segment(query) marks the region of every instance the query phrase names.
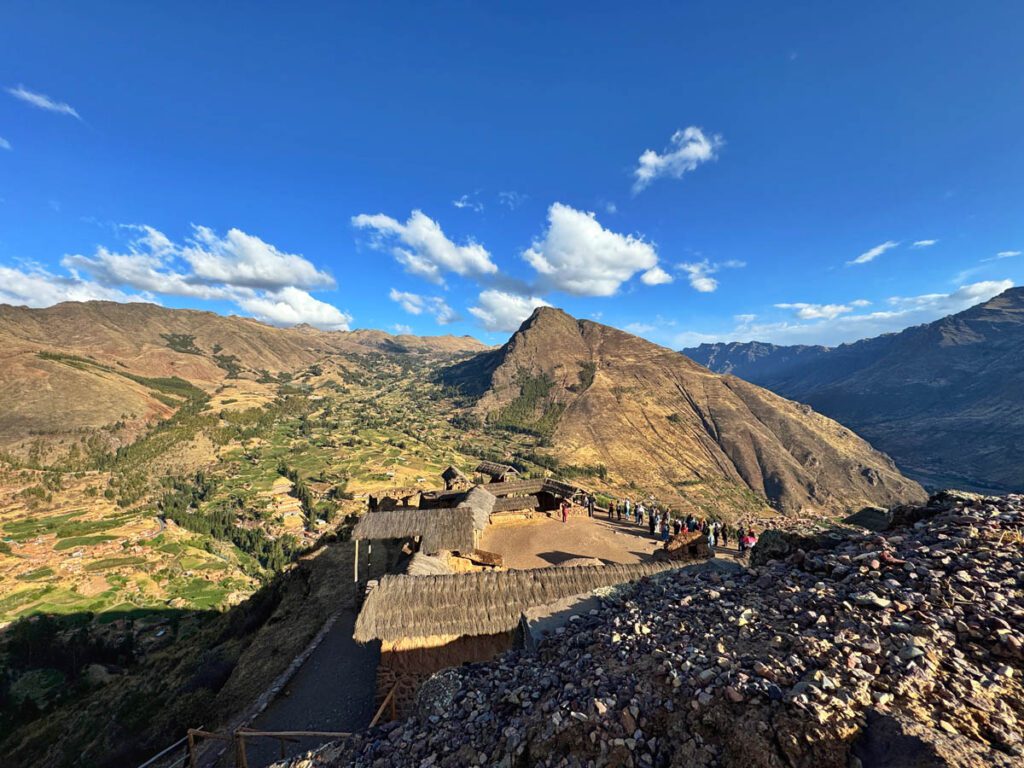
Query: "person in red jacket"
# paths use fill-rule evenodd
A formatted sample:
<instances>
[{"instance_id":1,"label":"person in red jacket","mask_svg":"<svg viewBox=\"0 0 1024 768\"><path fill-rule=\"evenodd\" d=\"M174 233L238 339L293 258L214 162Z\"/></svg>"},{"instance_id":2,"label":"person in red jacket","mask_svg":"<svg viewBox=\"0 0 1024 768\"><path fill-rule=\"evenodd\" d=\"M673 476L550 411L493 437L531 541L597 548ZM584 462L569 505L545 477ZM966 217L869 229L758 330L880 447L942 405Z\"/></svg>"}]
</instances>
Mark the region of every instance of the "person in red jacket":
<instances>
[{"instance_id":1,"label":"person in red jacket","mask_svg":"<svg viewBox=\"0 0 1024 768\"><path fill-rule=\"evenodd\" d=\"M569 509L569 502L563 499L561 504L561 508L562 520L563 524L567 522L568 513Z\"/></svg>"}]
</instances>

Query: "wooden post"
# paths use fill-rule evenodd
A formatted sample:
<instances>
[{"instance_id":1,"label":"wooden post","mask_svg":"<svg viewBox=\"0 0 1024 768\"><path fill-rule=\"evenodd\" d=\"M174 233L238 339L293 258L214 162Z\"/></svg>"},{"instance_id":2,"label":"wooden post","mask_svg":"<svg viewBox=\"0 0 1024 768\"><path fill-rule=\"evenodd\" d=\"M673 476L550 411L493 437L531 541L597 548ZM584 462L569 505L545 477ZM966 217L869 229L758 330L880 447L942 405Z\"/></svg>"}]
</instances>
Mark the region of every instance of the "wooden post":
<instances>
[{"instance_id":1,"label":"wooden post","mask_svg":"<svg viewBox=\"0 0 1024 768\"><path fill-rule=\"evenodd\" d=\"M245 735L237 731L235 735L236 745L236 768L248 768L245 739Z\"/></svg>"},{"instance_id":2,"label":"wooden post","mask_svg":"<svg viewBox=\"0 0 1024 768\"><path fill-rule=\"evenodd\" d=\"M354 581L358 586L359 576L358 572L359 570L359 540L355 538L354 543Z\"/></svg>"},{"instance_id":3,"label":"wooden post","mask_svg":"<svg viewBox=\"0 0 1024 768\"><path fill-rule=\"evenodd\" d=\"M189 767L192 768L196 768L195 739L194 735L190 729L187 735L187 751Z\"/></svg>"}]
</instances>

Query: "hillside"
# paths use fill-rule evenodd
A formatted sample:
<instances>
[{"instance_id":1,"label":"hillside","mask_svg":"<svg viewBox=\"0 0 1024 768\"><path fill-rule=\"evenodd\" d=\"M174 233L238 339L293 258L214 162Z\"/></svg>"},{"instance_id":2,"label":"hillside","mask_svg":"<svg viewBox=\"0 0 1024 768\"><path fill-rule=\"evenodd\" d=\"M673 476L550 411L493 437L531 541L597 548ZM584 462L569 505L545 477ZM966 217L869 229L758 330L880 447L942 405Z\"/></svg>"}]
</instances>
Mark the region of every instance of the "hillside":
<instances>
[{"instance_id":1,"label":"hillside","mask_svg":"<svg viewBox=\"0 0 1024 768\"><path fill-rule=\"evenodd\" d=\"M114 446L133 441L150 423L168 417L176 406L157 383L139 380L178 377L209 393L228 382L244 394L235 401L253 405L261 401L259 384L275 383L279 374L289 374L333 355L408 354L423 358L442 357L485 349L483 344L469 337L432 337L392 336L380 331L326 332L303 326L289 329L275 328L251 319L190 310L174 310L148 304L124 304L109 302L74 302L38 309L0 305L0 391L4 392L0 418L0 449L25 450L30 443L42 442L41 450L49 450L54 442L88 431L103 430Z\"/></svg>"},{"instance_id":2,"label":"hillside","mask_svg":"<svg viewBox=\"0 0 1024 768\"><path fill-rule=\"evenodd\" d=\"M836 347L781 347L758 342L702 345L682 352L713 371L734 375L809 405L851 427L893 458L904 472L920 481L935 486L954 485L1005 491L1024 489L1024 443L1019 439L1024 427L1024 288L1016 287L964 312L903 331Z\"/></svg>"},{"instance_id":3,"label":"hillside","mask_svg":"<svg viewBox=\"0 0 1024 768\"><path fill-rule=\"evenodd\" d=\"M588 321L578 321L558 309L537 309L505 346L444 369L441 379L475 400L471 409L490 424L539 435L551 443L561 460L584 466L602 465L619 485L652 490L682 505L733 516L767 500L785 513L836 511L871 504L887 504L923 497L920 487L900 475L890 461L845 427L804 407L734 377L716 375L674 352L615 329Z\"/></svg>"}]
</instances>

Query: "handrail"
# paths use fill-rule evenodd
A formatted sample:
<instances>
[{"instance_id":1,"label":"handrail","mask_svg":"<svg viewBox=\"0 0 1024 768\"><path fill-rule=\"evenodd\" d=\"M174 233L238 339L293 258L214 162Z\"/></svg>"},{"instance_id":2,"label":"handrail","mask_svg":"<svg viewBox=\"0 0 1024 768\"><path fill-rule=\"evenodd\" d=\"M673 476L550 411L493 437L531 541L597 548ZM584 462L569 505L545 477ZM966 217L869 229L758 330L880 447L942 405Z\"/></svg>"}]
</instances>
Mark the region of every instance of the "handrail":
<instances>
[{"instance_id":1,"label":"handrail","mask_svg":"<svg viewBox=\"0 0 1024 768\"><path fill-rule=\"evenodd\" d=\"M145 762L138 766L138 768L147 768L155 763L155 762L169 753L173 750L183 745L188 740L188 736L186 735L149 759Z\"/></svg>"},{"instance_id":2,"label":"handrail","mask_svg":"<svg viewBox=\"0 0 1024 768\"><path fill-rule=\"evenodd\" d=\"M237 768L248 768L246 740L252 738L275 738L280 741L281 749L281 758L285 758L285 742L290 741L294 742L303 737L347 738L353 735L349 732L307 731L303 730L285 731L264 731L241 727L231 732L220 733L207 731L200 729L189 729L185 739L188 743L188 763L191 768L196 768L197 764L196 755L196 737L230 742L234 742L234 763Z\"/></svg>"}]
</instances>

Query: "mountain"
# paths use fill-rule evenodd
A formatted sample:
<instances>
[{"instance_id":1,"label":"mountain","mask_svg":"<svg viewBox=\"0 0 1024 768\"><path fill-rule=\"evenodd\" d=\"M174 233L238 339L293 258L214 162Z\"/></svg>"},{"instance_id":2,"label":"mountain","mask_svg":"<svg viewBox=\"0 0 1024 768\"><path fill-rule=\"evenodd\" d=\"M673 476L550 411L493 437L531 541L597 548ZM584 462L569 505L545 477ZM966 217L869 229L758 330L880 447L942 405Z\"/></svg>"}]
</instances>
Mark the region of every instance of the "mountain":
<instances>
[{"instance_id":1,"label":"mountain","mask_svg":"<svg viewBox=\"0 0 1024 768\"><path fill-rule=\"evenodd\" d=\"M393 336L377 330L330 332L302 326L283 330L250 319L198 311L170 309L146 303L70 302L39 310L0 304L0 449L43 438L52 440L118 425L122 442L130 441L151 423L169 416L180 402L168 396L189 392L186 383L212 393L229 380L242 387L314 364L328 356L377 353L442 358L487 349L472 337L439 337Z\"/></svg>"},{"instance_id":2,"label":"mountain","mask_svg":"<svg viewBox=\"0 0 1024 768\"><path fill-rule=\"evenodd\" d=\"M805 407L734 377L717 375L675 352L610 327L572 317L557 309L538 308L504 346L443 369L441 379L473 399L472 412L496 426L538 434L550 440L560 458L584 466L602 465L622 484L653 490L678 502L735 514L742 501L766 499L785 512L840 510L923 498L922 488L901 475L890 460L844 426Z\"/></svg>"},{"instance_id":3,"label":"mountain","mask_svg":"<svg viewBox=\"0 0 1024 768\"><path fill-rule=\"evenodd\" d=\"M718 373L730 373L807 404L851 427L893 457L904 473L934 487L954 485L981 490L1007 491L1024 489L1024 365L1024 287L1015 287L975 307L931 323L837 347L778 346L760 343L703 344L682 353Z\"/></svg>"}]
</instances>

